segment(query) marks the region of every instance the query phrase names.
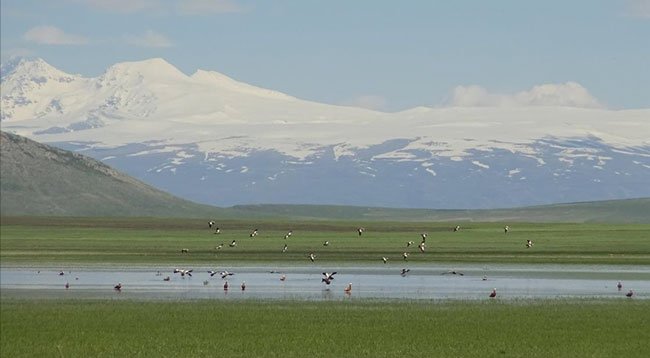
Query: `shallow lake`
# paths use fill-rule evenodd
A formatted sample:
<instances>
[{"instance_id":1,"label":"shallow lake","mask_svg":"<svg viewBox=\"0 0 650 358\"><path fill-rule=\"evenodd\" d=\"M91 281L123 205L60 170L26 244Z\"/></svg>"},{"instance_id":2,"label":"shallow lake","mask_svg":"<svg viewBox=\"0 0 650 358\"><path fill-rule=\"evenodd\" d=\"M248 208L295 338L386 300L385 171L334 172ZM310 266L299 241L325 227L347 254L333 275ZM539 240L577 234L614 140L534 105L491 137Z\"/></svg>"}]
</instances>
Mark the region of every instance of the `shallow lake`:
<instances>
[{"instance_id":1,"label":"shallow lake","mask_svg":"<svg viewBox=\"0 0 650 358\"><path fill-rule=\"evenodd\" d=\"M198 299L286 299L309 300L372 299L449 299L470 300L487 298L492 289L496 287L498 299L543 298L617 298L626 299L625 295L631 288L634 292L634 299L650 299L650 266L524 265L491 264L483 265L434 265L400 266L388 264L379 266L302 266L280 267L272 266L182 267L193 270L191 277L172 272L175 267L68 267L64 268L40 267L0 267L0 287L3 297L44 298L69 298L73 299L98 298L159 300ZM322 272L338 271L330 285L321 282ZM224 279L219 275L209 276L210 269L217 271L228 270L235 274ZM119 282L123 285L120 293L112 288ZM343 290L349 283L353 284L351 292L347 293ZM411 269L406 275L401 275L402 267ZM621 291L616 287L618 280L624 285ZM230 284L227 292L223 286L226 281ZM242 281L247 285L245 291L241 290Z\"/></svg>"}]
</instances>

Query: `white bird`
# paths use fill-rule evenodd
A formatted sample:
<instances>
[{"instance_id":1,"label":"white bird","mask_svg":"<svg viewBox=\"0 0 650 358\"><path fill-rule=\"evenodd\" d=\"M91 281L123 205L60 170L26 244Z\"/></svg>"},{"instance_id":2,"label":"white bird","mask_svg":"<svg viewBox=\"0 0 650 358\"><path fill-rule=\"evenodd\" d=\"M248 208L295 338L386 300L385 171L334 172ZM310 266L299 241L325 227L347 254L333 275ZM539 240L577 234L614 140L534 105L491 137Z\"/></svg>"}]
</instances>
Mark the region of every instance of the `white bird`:
<instances>
[{"instance_id":1,"label":"white bird","mask_svg":"<svg viewBox=\"0 0 650 358\"><path fill-rule=\"evenodd\" d=\"M208 226L209 224L209 228L212 228L215 223L215 221L209 221Z\"/></svg>"},{"instance_id":2,"label":"white bird","mask_svg":"<svg viewBox=\"0 0 650 358\"><path fill-rule=\"evenodd\" d=\"M421 234L422 242L425 242L427 237L427 233L423 233Z\"/></svg>"},{"instance_id":3,"label":"white bird","mask_svg":"<svg viewBox=\"0 0 650 358\"><path fill-rule=\"evenodd\" d=\"M347 294L351 293L352 287L352 283L348 283L348 285L344 288L344 292Z\"/></svg>"},{"instance_id":4,"label":"white bird","mask_svg":"<svg viewBox=\"0 0 650 358\"><path fill-rule=\"evenodd\" d=\"M504 233L506 233L506 235L509 231L509 227L507 224L504 228Z\"/></svg>"},{"instance_id":5,"label":"white bird","mask_svg":"<svg viewBox=\"0 0 650 358\"><path fill-rule=\"evenodd\" d=\"M329 246L330 242L329 244L329 241L325 241L323 244L323 246Z\"/></svg>"},{"instance_id":6,"label":"white bird","mask_svg":"<svg viewBox=\"0 0 650 358\"><path fill-rule=\"evenodd\" d=\"M182 278L183 277L186 275L190 276L191 278L193 270L192 269L188 270L175 268L173 272L176 273L180 273Z\"/></svg>"},{"instance_id":7,"label":"white bird","mask_svg":"<svg viewBox=\"0 0 650 358\"><path fill-rule=\"evenodd\" d=\"M526 248L529 248L533 246L533 242L529 239L528 239L526 244Z\"/></svg>"},{"instance_id":8,"label":"white bird","mask_svg":"<svg viewBox=\"0 0 650 358\"><path fill-rule=\"evenodd\" d=\"M310 259L313 263L315 260L315 255L312 253L310 253L309 256Z\"/></svg>"},{"instance_id":9,"label":"white bird","mask_svg":"<svg viewBox=\"0 0 650 358\"><path fill-rule=\"evenodd\" d=\"M215 230L215 234L220 234L221 232L219 227L218 226Z\"/></svg>"},{"instance_id":10,"label":"white bird","mask_svg":"<svg viewBox=\"0 0 650 358\"><path fill-rule=\"evenodd\" d=\"M406 260L407 260L407 259L409 255L407 252L404 252L402 255L403 259Z\"/></svg>"},{"instance_id":11,"label":"white bird","mask_svg":"<svg viewBox=\"0 0 650 358\"><path fill-rule=\"evenodd\" d=\"M234 273L230 272L224 270L224 271L219 272L219 275L220 273L222 279L226 279L229 275L230 276L234 275Z\"/></svg>"},{"instance_id":12,"label":"white bird","mask_svg":"<svg viewBox=\"0 0 650 358\"><path fill-rule=\"evenodd\" d=\"M285 253L288 249L288 245L286 244L285 244L282 250L282 253Z\"/></svg>"},{"instance_id":13,"label":"white bird","mask_svg":"<svg viewBox=\"0 0 650 358\"><path fill-rule=\"evenodd\" d=\"M458 225L456 226L455 226L453 231L456 232L460 231L460 226Z\"/></svg>"},{"instance_id":14,"label":"white bird","mask_svg":"<svg viewBox=\"0 0 650 358\"><path fill-rule=\"evenodd\" d=\"M408 241L406 245L406 247L409 247L415 243L412 241Z\"/></svg>"},{"instance_id":15,"label":"white bird","mask_svg":"<svg viewBox=\"0 0 650 358\"><path fill-rule=\"evenodd\" d=\"M356 230L358 231L358 234L360 237L365 230L364 228L360 227Z\"/></svg>"},{"instance_id":16,"label":"white bird","mask_svg":"<svg viewBox=\"0 0 650 358\"><path fill-rule=\"evenodd\" d=\"M328 272L323 272L322 275L324 276L321 281L321 282L325 282L328 286L334 278L333 276L338 272L326 273Z\"/></svg>"},{"instance_id":17,"label":"white bird","mask_svg":"<svg viewBox=\"0 0 650 358\"><path fill-rule=\"evenodd\" d=\"M384 264L386 264L388 259L386 257L382 257L382 260Z\"/></svg>"},{"instance_id":18,"label":"white bird","mask_svg":"<svg viewBox=\"0 0 650 358\"><path fill-rule=\"evenodd\" d=\"M224 244L222 243L218 245L214 248L217 250L221 250L221 248L222 248Z\"/></svg>"},{"instance_id":19,"label":"white bird","mask_svg":"<svg viewBox=\"0 0 650 358\"><path fill-rule=\"evenodd\" d=\"M236 247L237 243L236 244L236 240L232 240L232 241L229 245L229 247Z\"/></svg>"},{"instance_id":20,"label":"white bird","mask_svg":"<svg viewBox=\"0 0 650 358\"><path fill-rule=\"evenodd\" d=\"M284 239L287 239L292 236L292 230L289 230L285 236L284 235Z\"/></svg>"},{"instance_id":21,"label":"white bird","mask_svg":"<svg viewBox=\"0 0 650 358\"><path fill-rule=\"evenodd\" d=\"M285 276L284 274L280 276L280 281L285 281L286 279L286 274Z\"/></svg>"},{"instance_id":22,"label":"white bird","mask_svg":"<svg viewBox=\"0 0 650 358\"><path fill-rule=\"evenodd\" d=\"M423 242L419 244L418 247L421 252L424 252L425 250L425 243Z\"/></svg>"},{"instance_id":23,"label":"white bird","mask_svg":"<svg viewBox=\"0 0 650 358\"><path fill-rule=\"evenodd\" d=\"M250 234L249 236L252 238L258 235L258 229L254 229Z\"/></svg>"}]
</instances>

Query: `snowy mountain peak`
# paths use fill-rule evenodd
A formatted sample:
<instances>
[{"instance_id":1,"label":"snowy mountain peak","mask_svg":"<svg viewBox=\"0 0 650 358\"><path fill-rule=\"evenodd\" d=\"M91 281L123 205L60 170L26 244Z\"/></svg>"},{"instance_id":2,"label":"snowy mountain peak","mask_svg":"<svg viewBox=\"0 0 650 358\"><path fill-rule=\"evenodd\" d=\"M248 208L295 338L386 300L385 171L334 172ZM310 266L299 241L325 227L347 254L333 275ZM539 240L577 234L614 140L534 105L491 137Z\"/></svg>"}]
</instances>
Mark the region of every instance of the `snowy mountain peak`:
<instances>
[{"instance_id":1,"label":"snowy mountain peak","mask_svg":"<svg viewBox=\"0 0 650 358\"><path fill-rule=\"evenodd\" d=\"M36 79L40 77L49 78L74 77L74 76L59 70L46 62L40 58L36 58L16 57L1 65L2 80L4 81L10 77L15 77L19 76L26 77L30 79Z\"/></svg>"},{"instance_id":2,"label":"snowy mountain peak","mask_svg":"<svg viewBox=\"0 0 650 358\"><path fill-rule=\"evenodd\" d=\"M263 97L278 99L294 99L296 98L277 91L261 88L237 81L221 73L214 71L197 70L191 77L193 80L213 86L231 91Z\"/></svg>"},{"instance_id":3,"label":"snowy mountain peak","mask_svg":"<svg viewBox=\"0 0 650 358\"><path fill-rule=\"evenodd\" d=\"M115 81L121 79L147 79L151 81L171 80L188 81L188 76L172 65L163 59L159 58L153 58L147 60L127 62L118 63L108 68L100 78L105 81Z\"/></svg>"}]
</instances>

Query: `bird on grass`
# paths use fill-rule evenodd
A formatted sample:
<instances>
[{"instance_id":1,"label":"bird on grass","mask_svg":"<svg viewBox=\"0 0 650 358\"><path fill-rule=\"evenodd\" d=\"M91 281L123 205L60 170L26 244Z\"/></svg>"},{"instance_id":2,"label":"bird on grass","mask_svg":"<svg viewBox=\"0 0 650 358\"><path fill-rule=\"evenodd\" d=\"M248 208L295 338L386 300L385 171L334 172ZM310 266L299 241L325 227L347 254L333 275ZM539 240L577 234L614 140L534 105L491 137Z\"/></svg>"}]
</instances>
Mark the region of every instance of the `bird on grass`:
<instances>
[{"instance_id":1,"label":"bird on grass","mask_svg":"<svg viewBox=\"0 0 650 358\"><path fill-rule=\"evenodd\" d=\"M362 236L362 235L365 230L364 228L360 227L357 229L358 235L358 236Z\"/></svg>"},{"instance_id":2,"label":"bird on grass","mask_svg":"<svg viewBox=\"0 0 650 358\"><path fill-rule=\"evenodd\" d=\"M329 241L325 241L323 244L323 246L329 246L330 242Z\"/></svg>"},{"instance_id":3,"label":"bird on grass","mask_svg":"<svg viewBox=\"0 0 650 358\"><path fill-rule=\"evenodd\" d=\"M255 229L251 232L249 236L252 238L258 235L258 230L257 228Z\"/></svg>"},{"instance_id":4,"label":"bird on grass","mask_svg":"<svg viewBox=\"0 0 650 358\"><path fill-rule=\"evenodd\" d=\"M405 262L408 258L409 254L406 252L405 251L402 255L404 261L405 259Z\"/></svg>"},{"instance_id":5,"label":"bird on grass","mask_svg":"<svg viewBox=\"0 0 650 358\"><path fill-rule=\"evenodd\" d=\"M509 227L507 224L504 228L504 233L508 234L506 233L508 233L510 228Z\"/></svg>"},{"instance_id":6,"label":"bird on grass","mask_svg":"<svg viewBox=\"0 0 650 358\"><path fill-rule=\"evenodd\" d=\"M453 231L456 232L460 231L460 226L458 225L454 227Z\"/></svg>"},{"instance_id":7,"label":"bird on grass","mask_svg":"<svg viewBox=\"0 0 650 358\"><path fill-rule=\"evenodd\" d=\"M212 220L208 222L209 228L212 228L215 223L215 221L212 221Z\"/></svg>"},{"instance_id":8,"label":"bird on grass","mask_svg":"<svg viewBox=\"0 0 650 358\"><path fill-rule=\"evenodd\" d=\"M215 230L214 234L220 234L221 232L219 227L218 226Z\"/></svg>"},{"instance_id":9,"label":"bird on grass","mask_svg":"<svg viewBox=\"0 0 650 358\"><path fill-rule=\"evenodd\" d=\"M388 258L386 257L382 257L382 260L384 264L386 264L388 260Z\"/></svg>"},{"instance_id":10,"label":"bird on grass","mask_svg":"<svg viewBox=\"0 0 650 358\"><path fill-rule=\"evenodd\" d=\"M287 239L292 236L292 230L290 230L286 233L288 234L285 234L284 239Z\"/></svg>"},{"instance_id":11,"label":"bird on grass","mask_svg":"<svg viewBox=\"0 0 650 358\"><path fill-rule=\"evenodd\" d=\"M288 245L286 244L285 244L282 250L282 253L285 253L288 249Z\"/></svg>"},{"instance_id":12,"label":"bird on grass","mask_svg":"<svg viewBox=\"0 0 650 358\"><path fill-rule=\"evenodd\" d=\"M406 245L406 247L409 247L415 243L412 241L408 241Z\"/></svg>"},{"instance_id":13,"label":"bird on grass","mask_svg":"<svg viewBox=\"0 0 650 358\"><path fill-rule=\"evenodd\" d=\"M526 248L530 248L534 245L533 244L532 240L528 239L526 244Z\"/></svg>"},{"instance_id":14,"label":"bird on grass","mask_svg":"<svg viewBox=\"0 0 650 358\"><path fill-rule=\"evenodd\" d=\"M314 253L310 253L309 256L310 260L313 262L315 261L315 257Z\"/></svg>"},{"instance_id":15,"label":"bird on grass","mask_svg":"<svg viewBox=\"0 0 650 358\"><path fill-rule=\"evenodd\" d=\"M334 278L333 276L338 272L326 273L328 272L324 272L322 273L323 277L321 281L321 282L325 282L327 285L331 284L331 282Z\"/></svg>"},{"instance_id":16,"label":"bird on grass","mask_svg":"<svg viewBox=\"0 0 650 358\"><path fill-rule=\"evenodd\" d=\"M229 245L229 247L236 247L237 243L236 244L236 240L232 240L232 241Z\"/></svg>"},{"instance_id":17,"label":"bird on grass","mask_svg":"<svg viewBox=\"0 0 650 358\"><path fill-rule=\"evenodd\" d=\"M418 247L420 251L420 252L424 252L425 250L425 243L423 242L419 244Z\"/></svg>"},{"instance_id":18,"label":"bird on grass","mask_svg":"<svg viewBox=\"0 0 650 358\"><path fill-rule=\"evenodd\" d=\"M214 248L217 250L221 250L221 248L222 248L224 244L222 243L218 245Z\"/></svg>"},{"instance_id":19,"label":"bird on grass","mask_svg":"<svg viewBox=\"0 0 650 358\"><path fill-rule=\"evenodd\" d=\"M492 292L489 295L490 298L492 298L496 297L496 288L493 288Z\"/></svg>"}]
</instances>

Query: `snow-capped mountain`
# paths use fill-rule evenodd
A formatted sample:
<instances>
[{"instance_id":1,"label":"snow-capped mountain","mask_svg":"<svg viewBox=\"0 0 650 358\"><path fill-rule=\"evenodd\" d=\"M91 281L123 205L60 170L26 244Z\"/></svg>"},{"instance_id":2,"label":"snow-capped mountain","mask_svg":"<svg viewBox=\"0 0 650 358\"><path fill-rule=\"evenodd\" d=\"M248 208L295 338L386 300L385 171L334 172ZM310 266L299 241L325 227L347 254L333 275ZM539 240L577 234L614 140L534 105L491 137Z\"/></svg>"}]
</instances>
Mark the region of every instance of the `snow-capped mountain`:
<instances>
[{"instance_id":1,"label":"snow-capped mountain","mask_svg":"<svg viewBox=\"0 0 650 358\"><path fill-rule=\"evenodd\" d=\"M616 111L598 108L531 106L418 108L396 113L386 113L357 108L308 102L282 93L242 83L216 72L199 70L190 77L161 59L115 64L98 77L90 78L63 73L41 60L20 59L2 66L2 129L66 149L80 151L173 194L196 201L221 206L248 203L302 203L441 208L480 208L650 196L650 109Z\"/></svg>"}]
</instances>

